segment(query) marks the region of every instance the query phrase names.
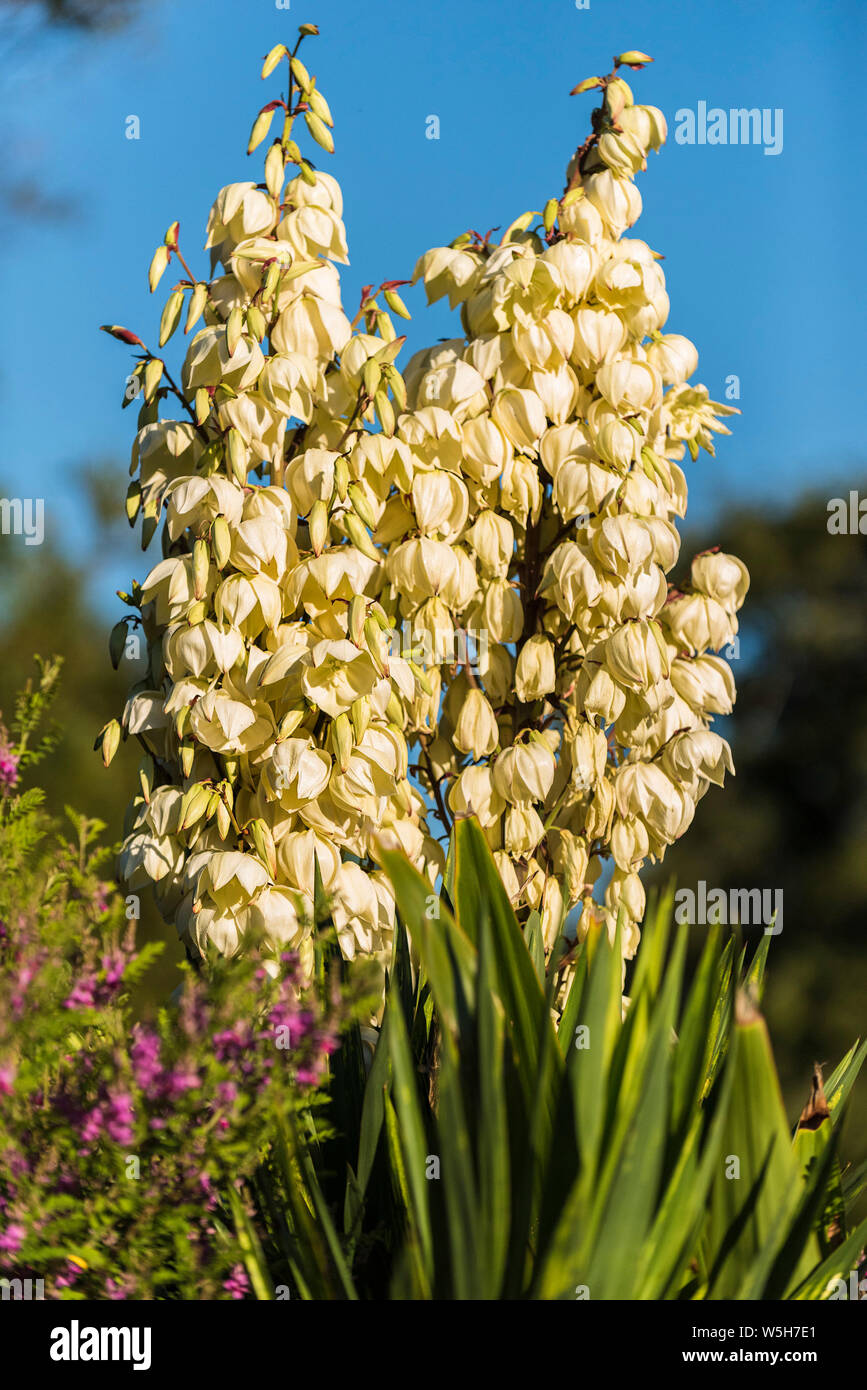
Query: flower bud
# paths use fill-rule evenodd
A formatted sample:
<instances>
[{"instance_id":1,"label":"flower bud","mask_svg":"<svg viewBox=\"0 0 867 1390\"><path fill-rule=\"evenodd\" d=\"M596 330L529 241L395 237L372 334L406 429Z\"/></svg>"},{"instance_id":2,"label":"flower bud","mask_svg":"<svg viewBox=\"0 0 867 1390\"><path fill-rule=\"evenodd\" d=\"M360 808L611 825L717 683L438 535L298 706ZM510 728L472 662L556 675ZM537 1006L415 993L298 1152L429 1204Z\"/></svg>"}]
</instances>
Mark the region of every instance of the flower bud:
<instances>
[{"instance_id":1,"label":"flower bud","mask_svg":"<svg viewBox=\"0 0 867 1390\"><path fill-rule=\"evenodd\" d=\"M572 770L571 775L572 784L581 791L590 791L605 777L608 750L606 735L602 729L596 728L583 719L575 728L567 730L566 745L569 751Z\"/></svg>"},{"instance_id":2,"label":"flower bud","mask_svg":"<svg viewBox=\"0 0 867 1390\"><path fill-rule=\"evenodd\" d=\"M645 890L637 873L624 871L618 868L614 873L606 890L606 905L616 909L622 909L631 922L640 921L644 915L646 903Z\"/></svg>"},{"instance_id":3,"label":"flower bud","mask_svg":"<svg viewBox=\"0 0 867 1390\"><path fill-rule=\"evenodd\" d=\"M734 556L723 553L706 553L694 557L691 568L691 577L694 588L716 600L728 613L734 613L742 606L749 586L749 574L743 562Z\"/></svg>"},{"instance_id":4,"label":"flower bud","mask_svg":"<svg viewBox=\"0 0 867 1390\"><path fill-rule=\"evenodd\" d=\"M611 851L618 869L629 872L641 866L649 851L649 840L646 827L641 820L616 817L611 832Z\"/></svg>"},{"instance_id":5,"label":"flower bud","mask_svg":"<svg viewBox=\"0 0 867 1390\"><path fill-rule=\"evenodd\" d=\"M272 831L265 820L261 818L255 818L247 829L261 859L267 867L269 875L272 880L277 878L277 863L276 850Z\"/></svg>"},{"instance_id":6,"label":"flower bud","mask_svg":"<svg viewBox=\"0 0 867 1390\"><path fill-rule=\"evenodd\" d=\"M183 305L184 296L182 289L176 289L168 298L163 310L160 323L159 346L163 346L173 334L178 323Z\"/></svg>"},{"instance_id":7,"label":"flower bud","mask_svg":"<svg viewBox=\"0 0 867 1390\"><path fill-rule=\"evenodd\" d=\"M490 509L480 511L473 525L469 530L466 537L485 569L491 574L501 578L505 577L514 551L514 530L509 520Z\"/></svg>"},{"instance_id":8,"label":"flower bud","mask_svg":"<svg viewBox=\"0 0 867 1390\"><path fill-rule=\"evenodd\" d=\"M498 756L494 764L493 779L495 789L508 803L515 804L544 801L553 783L556 766L553 754L547 746L538 739L510 746Z\"/></svg>"},{"instance_id":9,"label":"flower bud","mask_svg":"<svg viewBox=\"0 0 867 1390\"><path fill-rule=\"evenodd\" d=\"M117 670L125 649L128 632L128 624L126 620L122 620L112 627L109 639L109 651L111 663L114 669Z\"/></svg>"},{"instance_id":10,"label":"flower bud","mask_svg":"<svg viewBox=\"0 0 867 1390\"><path fill-rule=\"evenodd\" d=\"M157 248L153 256L149 267L148 278L150 292L154 292L169 262L170 254L168 247L163 244Z\"/></svg>"},{"instance_id":11,"label":"flower bud","mask_svg":"<svg viewBox=\"0 0 867 1390\"><path fill-rule=\"evenodd\" d=\"M322 119L313 110L306 110L304 114L305 123L312 138L328 153L334 153L334 142L330 131Z\"/></svg>"},{"instance_id":12,"label":"flower bud","mask_svg":"<svg viewBox=\"0 0 867 1390\"><path fill-rule=\"evenodd\" d=\"M480 690L471 688L467 693L455 726L454 739L455 745L464 753L471 753L476 762L491 755L497 747L499 740L499 732L495 716L488 700Z\"/></svg>"},{"instance_id":13,"label":"flower bud","mask_svg":"<svg viewBox=\"0 0 867 1390\"><path fill-rule=\"evenodd\" d=\"M588 864L588 853L586 841L569 830L560 828L551 833L552 849L554 864L558 878L565 881L568 901L571 905L577 902L583 893L587 876Z\"/></svg>"},{"instance_id":14,"label":"flower bud","mask_svg":"<svg viewBox=\"0 0 867 1390\"><path fill-rule=\"evenodd\" d=\"M708 729L697 729L678 734L667 744L660 761L670 775L688 785L692 784L696 777L704 778L719 786L723 785L725 772L735 773L729 745L721 736Z\"/></svg>"},{"instance_id":15,"label":"flower bud","mask_svg":"<svg viewBox=\"0 0 867 1390\"><path fill-rule=\"evenodd\" d=\"M655 685L668 675L668 665L663 641L657 625L652 621L639 620L623 624L605 642L603 650L605 665L610 673L622 686L635 691L643 691Z\"/></svg>"},{"instance_id":16,"label":"flower bud","mask_svg":"<svg viewBox=\"0 0 867 1390\"><path fill-rule=\"evenodd\" d=\"M285 45L281 43L273 47L265 58L261 72L262 79L267 78L283 58L288 56L288 50Z\"/></svg>"},{"instance_id":17,"label":"flower bud","mask_svg":"<svg viewBox=\"0 0 867 1390\"><path fill-rule=\"evenodd\" d=\"M611 724L620 716L625 703L625 695L604 666L588 671L587 676L580 678L577 692L579 703L587 717L593 720L600 720L606 724Z\"/></svg>"},{"instance_id":18,"label":"flower bud","mask_svg":"<svg viewBox=\"0 0 867 1390\"><path fill-rule=\"evenodd\" d=\"M229 560L231 549L231 537L227 520L225 516L219 514L214 520L211 532L212 550L215 563L219 570L223 570Z\"/></svg>"},{"instance_id":19,"label":"flower bud","mask_svg":"<svg viewBox=\"0 0 867 1390\"><path fill-rule=\"evenodd\" d=\"M519 702L530 703L553 691L556 685L556 676L553 643L540 633L528 639L520 650L515 671L515 689Z\"/></svg>"},{"instance_id":20,"label":"flower bud","mask_svg":"<svg viewBox=\"0 0 867 1390\"><path fill-rule=\"evenodd\" d=\"M508 853L519 858L528 858L542 839L544 832L543 824L538 814L532 806L525 805L509 806L506 812L504 832L504 847Z\"/></svg>"},{"instance_id":21,"label":"flower bud","mask_svg":"<svg viewBox=\"0 0 867 1390\"><path fill-rule=\"evenodd\" d=\"M104 766L108 767L116 753L120 743L121 735L121 728L118 719L113 719L105 725L98 736L94 747L101 750Z\"/></svg>"},{"instance_id":22,"label":"flower bud","mask_svg":"<svg viewBox=\"0 0 867 1390\"><path fill-rule=\"evenodd\" d=\"M517 641L523 629L523 607L517 591L504 579L494 579L486 589L484 603L484 613L486 626L491 640L496 643L507 643Z\"/></svg>"},{"instance_id":23,"label":"flower bud","mask_svg":"<svg viewBox=\"0 0 867 1390\"><path fill-rule=\"evenodd\" d=\"M207 542L200 538L195 541L193 551L193 589L196 600L203 599L207 591L208 580L210 569L210 559Z\"/></svg>"},{"instance_id":24,"label":"flower bud","mask_svg":"<svg viewBox=\"0 0 867 1390\"><path fill-rule=\"evenodd\" d=\"M337 762L341 772L346 772L348 768L353 749L353 729L349 714L341 713L332 722L331 729L332 745Z\"/></svg>"},{"instance_id":25,"label":"flower bud","mask_svg":"<svg viewBox=\"0 0 867 1390\"><path fill-rule=\"evenodd\" d=\"M672 600L665 607L662 617L675 645L692 655L696 655L709 649L715 651L730 643L737 630L737 620L714 599L699 593Z\"/></svg>"},{"instance_id":26,"label":"flower bud","mask_svg":"<svg viewBox=\"0 0 867 1390\"><path fill-rule=\"evenodd\" d=\"M676 691L703 716L731 713L734 704L735 690L734 678L727 662L718 656L706 655L694 658L677 658L671 664L671 681Z\"/></svg>"}]
</instances>

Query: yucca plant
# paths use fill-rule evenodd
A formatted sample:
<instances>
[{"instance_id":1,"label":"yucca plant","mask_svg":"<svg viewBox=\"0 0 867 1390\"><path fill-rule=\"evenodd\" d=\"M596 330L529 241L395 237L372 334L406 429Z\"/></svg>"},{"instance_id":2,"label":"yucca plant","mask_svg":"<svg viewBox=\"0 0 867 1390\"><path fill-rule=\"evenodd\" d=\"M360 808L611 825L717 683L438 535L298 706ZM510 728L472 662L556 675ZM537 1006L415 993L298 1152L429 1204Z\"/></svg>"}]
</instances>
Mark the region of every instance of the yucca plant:
<instances>
[{"instance_id":1,"label":"yucca plant","mask_svg":"<svg viewBox=\"0 0 867 1390\"><path fill-rule=\"evenodd\" d=\"M546 974L537 920L520 929L483 836L472 818L456 824L442 896L433 900L429 885L397 851L386 856L401 918L378 1045L366 1073L360 1031L351 1032L335 1066L332 1119L340 1134L308 1149L286 1127L284 1144L262 1169L256 1185L263 1236L255 1250L258 1289L284 1281L308 1298L482 1299L819 1299L862 1260L867 1221L851 1228L847 1213L867 1181L864 1169L843 1176L838 1155L840 1120L867 1046L854 1047L823 1086L820 1072L792 1139L759 1001L769 938L765 936L750 960L735 936L711 930L688 988L684 987L688 927L671 934L671 894L663 895L648 914L642 951L623 1001L620 942L597 930L578 947L563 940ZM572 974L561 1012L551 1007L565 972Z\"/></svg>"}]
</instances>

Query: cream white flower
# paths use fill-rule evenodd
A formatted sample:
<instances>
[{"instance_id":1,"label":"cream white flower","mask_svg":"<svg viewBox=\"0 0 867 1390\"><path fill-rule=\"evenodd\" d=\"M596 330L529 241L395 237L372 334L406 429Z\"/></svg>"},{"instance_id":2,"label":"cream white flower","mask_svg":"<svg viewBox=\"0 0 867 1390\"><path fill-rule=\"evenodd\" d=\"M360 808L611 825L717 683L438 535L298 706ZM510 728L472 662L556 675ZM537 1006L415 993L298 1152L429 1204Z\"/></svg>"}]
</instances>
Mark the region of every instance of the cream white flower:
<instances>
[{"instance_id":1,"label":"cream white flower","mask_svg":"<svg viewBox=\"0 0 867 1390\"><path fill-rule=\"evenodd\" d=\"M432 809L478 818L519 921L538 909L549 953L571 908L583 904L577 939L620 924L624 957L635 953L645 901L639 871L686 831L701 795L732 768L728 747L709 725L734 705L734 680L721 652L734 637L749 578L737 557L710 551L696 557L682 590L668 587L681 551L676 521L686 513L687 479L677 462L712 447L731 411L690 381L699 359L688 337L663 331L670 309L660 255L628 231L642 210L635 178L665 138L664 116L639 104L619 75L608 87L614 118L569 166L570 189L541 233L535 212L508 223L497 244L470 231L420 257L413 279L462 312L456 335L401 360L403 306L393 282L371 289L353 326L342 304L340 268L348 259L341 189L326 171L282 167L278 144L265 146L265 179L222 188L207 221L213 278L184 290L183 421L159 418L175 391L145 350L135 370L147 393L133 450L128 515L142 515L145 544L165 520L161 549L131 596L136 630L147 644L147 677L129 691L121 726L145 751L118 869L136 889L153 883L158 906L193 951L294 948L308 966L314 957L313 899L317 874L330 898L342 953L374 957L384 978L394 944L395 900L382 866L387 848L404 852L434 889L446 865ZM616 865L602 904L592 904L593 886L606 859Z\"/></svg>"}]
</instances>

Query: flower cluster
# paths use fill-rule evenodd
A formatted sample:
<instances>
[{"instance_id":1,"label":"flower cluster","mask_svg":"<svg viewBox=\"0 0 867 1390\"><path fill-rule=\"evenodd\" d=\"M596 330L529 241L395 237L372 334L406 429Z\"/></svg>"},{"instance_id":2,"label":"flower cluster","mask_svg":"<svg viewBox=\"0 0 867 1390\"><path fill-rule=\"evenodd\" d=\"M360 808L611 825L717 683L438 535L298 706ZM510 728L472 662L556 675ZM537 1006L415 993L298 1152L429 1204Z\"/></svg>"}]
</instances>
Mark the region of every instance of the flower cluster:
<instances>
[{"instance_id":1,"label":"flower cluster","mask_svg":"<svg viewBox=\"0 0 867 1390\"><path fill-rule=\"evenodd\" d=\"M129 992L155 951L135 949L132 924L123 924L119 897L106 907L104 884L77 851L51 851L34 867L23 860L0 898L0 1180L0 1277L44 1279L48 1298L244 1297L248 1288L230 1200L247 1201L245 1183L294 1111L315 1104L334 1049L343 1006L303 988L298 958L287 952L269 970L260 959L215 963L205 979L188 972L177 1001L155 1021L134 1021ZM34 843L34 825L27 834L28 856ZM4 831L0 848L11 849Z\"/></svg>"},{"instance_id":2,"label":"flower cluster","mask_svg":"<svg viewBox=\"0 0 867 1390\"><path fill-rule=\"evenodd\" d=\"M16 788L19 778L19 756L11 745L8 733L1 720L0 722L0 795L5 796L10 794Z\"/></svg>"},{"instance_id":3,"label":"flower cluster","mask_svg":"<svg viewBox=\"0 0 867 1390\"><path fill-rule=\"evenodd\" d=\"M133 453L129 516L141 516L145 544L162 524L163 557L128 597L148 642L149 673L99 739L107 763L123 734L137 736L146 751L120 864L131 887L153 882L161 908L191 948L238 952L251 929L310 963L315 877L330 897L342 950L389 960L396 909L378 858L382 845L400 846L434 884L444 867L438 835L456 815L478 816L518 912L540 910L548 950L575 905L624 925L624 954L634 954L645 899L638 870L685 832L700 796L732 766L728 747L709 725L733 706L734 684L719 650L734 638L749 576L739 559L712 551L694 558L688 580L671 585L688 491L680 460L712 447L728 409L690 381L698 356L690 340L664 331L670 307L658 253L627 233L642 209L634 177L667 134L661 112L636 103L620 72L650 59L623 53L611 74L579 84L603 92L591 135L571 161L566 194L515 220L497 243L472 231L421 256L413 278L460 310L463 336L414 354L401 374L393 316L409 317L394 280L366 290L353 323L342 308L337 266L348 258L338 183L303 156L291 133L299 115L320 147L333 149L329 106L301 59L280 45L266 58L263 77L288 61L288 98L270 101L254 121L250 150L263 141L276 112L284 124L265 156L264 183L231 183L214 202L206 234L215 278L199 281L187 268L173 223L151 265L152 289L173 259L184 270L161 315L161 347L185 315L190 339L178 384L132 332L112 326L113 335L142 349L133 377L145 394ZM604 859L616 865L602 907L589 904ZM176 399L189 419L162 418L161 403ZM126 638L126 621L111 636L116 658Z\"/></svg>"}]
</instances>

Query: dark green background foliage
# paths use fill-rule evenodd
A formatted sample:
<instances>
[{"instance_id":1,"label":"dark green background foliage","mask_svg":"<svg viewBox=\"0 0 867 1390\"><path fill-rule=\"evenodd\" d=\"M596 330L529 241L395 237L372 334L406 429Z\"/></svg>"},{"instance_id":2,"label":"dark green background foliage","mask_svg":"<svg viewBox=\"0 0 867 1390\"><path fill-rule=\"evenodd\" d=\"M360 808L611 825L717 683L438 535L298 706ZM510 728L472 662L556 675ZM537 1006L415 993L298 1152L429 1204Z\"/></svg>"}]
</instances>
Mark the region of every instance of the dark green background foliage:
<instances>
[{"instance_id":1,"label":"dark green background foliage","mask_svg":"<svg viewBox=\"0 0 867 1390\"><path fill-rule=\"evenodd\" d=\"M135 739L122 744L109 771L92 747L99 729L122 710L128 687L144 668L123 659L115 673L108 656L108 637L112 624L125 612L118 598L108 610L103 603L112 591L107 580L101 581L98 563L110 553L123 572L141 577L159 558L155 542L145 557L137 547L123 515L124 470L118 465L83 469L81 483L91 503L91 535L74 558L56 547L58 527L47 524L44 544L27 547L22 537L0 535L0 713L9 722L17 694L35 673L33 654L59 654L63 659L60 692L51 714L63 734L57 749L38 768L38 784L45 789L47 808L60 819L66 804L107 823L106 840L121 841L124 812L138 781L137 770L142 753ZM148 977L142 999L143 1009L162 1001L178 982L177 965L184 953L174 934L168 932L147 893L141 895L141 943L156 939L167 941L166 950ZM5 491L0 481L0 495L15 495L14 489ZM96 594L103 602L97 609Z\"/></svg>"},{"instance_id":2,"label":"dark green background foliage","mask_svg":"<svg viewBox=\"0 0 867 1390\"><path fill-rule=\"evenodd\" d=\"M703 878L709 887L767 887L784 891L784 926L771 945L765 1005L788 1100L804 1095L812 1061L826 1062L867 1031L867 956L864 933L867 892L867 537L827 532L827 496L802 498L789 514L771 517L752 511L735 512L714 523L713 538L748 564L752 584L742 613L740 657L732 663L738 691L735 713L715 726L731 741L737 774L722 791L712 788L701 802L690 830L668 854L657 875L689 888ZM849 1141L860 1154L867 1152L867 1101L855 1094ZM709 542L705 536L689 534L682 550L688 556Z\"/></svg>"}]
</instances>

